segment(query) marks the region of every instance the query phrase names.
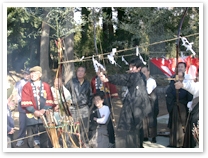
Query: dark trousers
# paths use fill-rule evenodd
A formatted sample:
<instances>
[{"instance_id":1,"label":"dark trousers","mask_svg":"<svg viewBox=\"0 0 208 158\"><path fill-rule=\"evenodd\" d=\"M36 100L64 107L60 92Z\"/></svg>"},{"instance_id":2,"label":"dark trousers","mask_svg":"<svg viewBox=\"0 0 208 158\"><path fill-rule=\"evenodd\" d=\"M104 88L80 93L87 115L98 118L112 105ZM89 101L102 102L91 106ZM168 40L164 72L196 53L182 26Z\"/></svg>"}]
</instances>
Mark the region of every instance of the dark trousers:
<instances>
[{"instance_id":1,"label":"dark trousers","mask_svg":"<svg viewBox=\"0 0 208 158\"><path fill-rule=\"evenodd\" d=\"M19 112L19 128L18 137L16 138L19 138L17 139L22 138L26 136L26 128L27 130L26 121L26 114L21 112Z\"/></svg>"},{"instance_id":2,"label":"dark trousers","mask_svg":"<svg viewBox=\"0 0 208 158\"><path fill-rule=\"evenodd\" d=\"M109 137L109 142L113 144L115 144L115 133L112 120L111 117L107 126L107 129ZM111 106L112 108L110 98L105 98L104 100L104 104L108 106L112 114Z\"/></svg>"},{"instance_id":3,"label":"dark trousers","mask_svg":"<svg viewBox=\"0 0 208 158\"><path fill-rule=\"evenodd\" d=\"M19 112L19 130L17 139L19 139L25 137L26 135L27 126L26 121L27 118L26 113L22 112ZM38 136L34 136L34 140L39 140L39 136L37 135ZM38 129L36 129L34 134L37 133L38 133Z\"/></svg>"},{"instance_id":4,"label":"dark trousers","mask_svg":"<svg viewBox=\"0 0 208 158\"><path fill-rule=\"evenodd\" d=\"M51 148L52 146L51 142L48 136L47 132L40 134L39 139L40 137L40 148ZM39 132L43 132L46 131L45 127L41 124L37 125L35 125L27 126L27 136L30 136L36 133L37 127ZM28 140L28 144L29 148L34 148L34 140L33 136L31 137L29 137Z\"/></svg>"},{"instance_id":5,"label":"dark trousers","mask_svg":"<svg viewBox=\"0 0 208 158\"><path fill-rule=\"evenodd\" d=\"M127 132L126 139L126 148L143 148L143 136L144 136L143 132L143 128L139 128L141 129L134 129Z\"/></svg>"},{"instance_id":6,"label":"dark trousers","mask_svg":"<svg viewBox=\"0 0 208 158\"><path fill-rule=\"evenodd\" d=\"M115 136L113 124L111 119L110 118L108 125L107 124L107 129L109 137L109 142L113 144L115 144Z\"/></svg>"},{"instance_id":7,"label":"dark trousers","mask_svg":"<svg viewBox=\"0 0 208 158\"><path fill-rule=\"evenodd\" d=\"M143 148L143 144L144 136L144 131L142 126L139 131L140 143L140 148Z\"/></svg>"}]
</instances>

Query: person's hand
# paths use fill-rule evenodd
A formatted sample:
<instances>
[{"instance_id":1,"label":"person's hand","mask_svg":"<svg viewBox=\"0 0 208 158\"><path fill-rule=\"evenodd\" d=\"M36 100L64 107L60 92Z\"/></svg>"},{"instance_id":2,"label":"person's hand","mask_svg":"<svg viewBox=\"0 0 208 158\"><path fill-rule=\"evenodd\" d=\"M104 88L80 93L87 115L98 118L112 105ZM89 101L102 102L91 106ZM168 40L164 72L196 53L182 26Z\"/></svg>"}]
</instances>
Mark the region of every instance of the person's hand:
<instances>
[{"instance_id":1,"label":"person's hand","mask_svg":"<svg viewBox=\"0 0 208 158\"><path fill-rule=\"evenodd\" d=\"M191 101L187 103L187 107L189 110L189 112L192 111L192 101Z\"/></svg>"},{"instance_id":2,"label":"person's hand","mask_svg":"<svg viewBox=\"0 0 208 158\"><path fill-rule=\"evenodd\" d=\"M14 134L15 131L13 127L10 132L7 134Z\"/></svg>"},{"instance_id":3,"label":"person's hand","mask_svg":"<svg viewBox=\"0 0 208 158\"><path fill-rule=\"evenodd\" d=\"M54 107L54 111L57 112L59 111L59 105L58 104Z\"/></svg>"},{"instance_id":4,"label":"person's hand","mask_svg":"<svg viewBox=\"0 0 208 158\"><path fill-rule=\"evenodd\" d=\"M178 72L178 80L182 82L184 79L184 73L182 72Z\"/></svg>"},{"instance_id":5,"label":"person's hand","mask_svg":"<svg viewBox=\"0 0 208 158\"><path fill-rule=\"evenodd\" d=\"M43 115L43 112L42 112L38 110L37 109L34 113L35 118L36 117L41 117L39 116Z\"/></svg>"},{"instance_id":6,"label":"person's hand","mask_svg":"<svg viewBox=\"0 0 208 158\"><path fill-rule=\"evenodd\" d=\"M92 119L95 121L97 121L97 118L95 117Z\"/></svg>"},{"instance_id":7,"label":"person's hand","mask_svg":"<svg viewBox=\"0 0 208 158\"><path fill-rule=\"evenodd\" d=\"M175 88L178 89L182 88L183 87L183 83L179 81L175 83Z\"/></svg>"},{"instance_id":8,"label":"person's hand","mask_svg":"<svg viewBox=\"0 0 208 158\"><path fill-rule=\"evenodd\" d=\"M40 109L42 110L39 110L42 115L44 115L44 114L46 110L44 109Z\"/></svg>"},{"instance_id":9,"label":"person's hand","mask_svg":"<svg viewBox=\"0 0 208 158\"><path fill-rule=\"evenodd\" d=\"M108 82L109 81L107 77L103 74L99 75L101 81L104 82Z\"/></svg>"}]
</instances>

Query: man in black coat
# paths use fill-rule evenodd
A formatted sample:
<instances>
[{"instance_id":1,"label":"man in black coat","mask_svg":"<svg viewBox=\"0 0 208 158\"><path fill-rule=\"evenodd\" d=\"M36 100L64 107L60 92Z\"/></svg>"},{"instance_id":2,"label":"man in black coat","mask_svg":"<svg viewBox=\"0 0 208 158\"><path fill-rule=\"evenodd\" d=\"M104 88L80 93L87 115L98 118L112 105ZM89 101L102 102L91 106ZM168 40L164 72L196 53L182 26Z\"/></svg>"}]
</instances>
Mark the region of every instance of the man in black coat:
<instances>
[{"instance_id":1,"label":"man in black coat","mask_svg":"<svg viewBox=\"0 0 208 158\"><path fill-rule=\"evenodd\" d=\"M187 91L183 89L178 89L178 93L176 93L175 84L174 86L175 82L173 79L169 84L169 85L166 91L166 103L167 109L169 114L168 127L170 130L169 143L171 143L167 146L170 147L178 148L183 146L184 137L184 133L183 128L185 128L185 125L187 120L188 112L187 103L193 99L193 95L192 95ZM186 67L186 63L182 62L179 62L176 68L178 69L178 71L179 81L190 79L190 77L186 74L185 73ZM172 76L175 77L175 76L176 75ZM178 97L178 102L177 100Z\"/></svg>"},{"instance_id":2,"label":"man in black coat","mask_svg":"<svg viewBox=\"0 0 208 158\"><path fill-rule=\"evenodd\" d=\"M105 82L109 82L116 85L125 86L129 89L124 100L123 101L123 106L121 110L120 116L118 124L118 129L124 130L125 132L126 143L125 144L127 148L142 148L143 146L143 118L149 114L151 110L151 107L149 98L146 89L146 81L145 77L141 72L141 68L143 65L142 61L137 57L133 59L130 62L129 70L127 74L117 74L110 76L106 77L105 75L100 75L100 77L101 81Z\"/></svg>"},{"instance_id":3,"label":"man in black coat","mask_svg":"<svg viewBox=\"0 0 208 158\"><path fill-rule=\"evenodd\" d=\"M89 124L89 110L92 104L92 92L90 84L90 82L85 78L86 74L86 68L83 66L79 66L76 72L76 77L72 78L66 85L67 90L68 89L72 96L72 104L70 107L70 111L72 115L74 122L80 122L81 126L80 127L81 138L83 143L85 143L82 145L86 145L88 143L89 139L88 140Z\"/></svg>"}]
</instances>

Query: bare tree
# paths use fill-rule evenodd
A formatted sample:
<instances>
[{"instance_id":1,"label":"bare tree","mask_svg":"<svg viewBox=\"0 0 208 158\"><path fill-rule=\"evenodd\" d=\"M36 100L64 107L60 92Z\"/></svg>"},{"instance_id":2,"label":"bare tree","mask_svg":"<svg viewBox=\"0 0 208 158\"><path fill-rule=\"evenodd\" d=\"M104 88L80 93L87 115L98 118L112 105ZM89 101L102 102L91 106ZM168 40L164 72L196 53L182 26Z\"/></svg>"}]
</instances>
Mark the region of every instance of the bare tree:
<instances>
[{"instance_id":1,"label":"bare tree","mask_svg":"<svg viewBox=\"0 0 208 158\"><path fill-rule=\"evenodd\" d=\"M42 68L43 73L42 80L48 82L50 82L51 76L49 65L49 37L50 28L48 24L47 23L43 21L42 24L42 31L40 43L40 65Z\"/></svg>"},{"instance_id":2,"label":"bare tree","mask_svg":"<svg viewBox=\"0 0 208 158\"><path fill-rule=\"evenodd\" d=\"M69 60L73 60L74 58L74 53L73 49L74 43L74 34L70 34L72 35L67 36L64 41L65 43L65 58ZM74 63L69 63L65 64L63 68L64 68L63 71L65 82L66 83L72 78L74 74L73 75L74 69Z\"/></svg>"},{"instance_id":3,"label":"bare tree","mask_svg":"<svg viewBox=\"0 0 208 158\"><path fill-rule=\"evenodd\" d=\"M70 33L69 35L65 36L65 41L64 39L65 47L65 60L73 60L74 58L74 49L73 51L74 45L74 33ZM70 62L72 63L69 63L65 64L63 68L64 68L63 71L65 82L66 83L73 77L74 73L74 63ZM66 21L66 28L68 28L68 30L72 30L73 28L74 27L72 22L70 21ZM71 11L68 12L68 16L72 18L74 17L74 13L72 9Z\"/></svg>"}]
</instances>

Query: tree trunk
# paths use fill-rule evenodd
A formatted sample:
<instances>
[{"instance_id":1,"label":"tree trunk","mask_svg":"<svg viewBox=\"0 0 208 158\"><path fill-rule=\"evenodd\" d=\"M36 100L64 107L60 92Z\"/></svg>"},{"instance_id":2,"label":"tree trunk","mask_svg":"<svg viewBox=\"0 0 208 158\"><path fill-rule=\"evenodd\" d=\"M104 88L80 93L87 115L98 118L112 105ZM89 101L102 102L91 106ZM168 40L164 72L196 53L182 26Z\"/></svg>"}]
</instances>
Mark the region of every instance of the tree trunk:
<instances>
[{"instance_id":1,"label":"tree trunk","mask_svg":"<svg viewBox=\"0 0 208 158\"><path fill-rule=\"evenodd\" d=\"M112 20L112 8L110 7L105 7L103 8L102 9L103 13L104 13L108 16L105 18L103 18L103 43L104 48L107 47L111 46L112 40L113 42L114 32ZM108 50L103 50L106 51Z\"/></svg>"},{"instance_id":2,"label":"tree trunk","mask_svg":"<svg viewBox=\"0 0 208 158\"><path fill-rule=\"evenodd\" d=\"M74 53L73 48L74 44L73 39L74 41L74 35L72 34L70 35L69 36L65 38L64 43L65 41L65 56L66 60L73 60L74 58ZM74 63L67 63L63 65L63 75L65 80L65 84L73 77L74 73L73 74L74 70Z\"/></svg>"},{"instance_id":3,"label":"tree trunk","mask_svg":"<svg viewBox=\"0 0 208 158\"><path fill-rule=\"evenodd\" d=\"M49 67L49 54L48 56L49 52L49 35L50 29L49 25L47 25L43 20L42 25L42 32L40 44L40 65L42 69L42 80L46 82L51 82L51 75Z\"/></svg>"},{"instance_id":4,"label":"tree trunk","mask_svg":"<svg viewBox=\"0 0 208 158\"><path fill-rule=\"evenodd\" d=\"M65 62L67 60L73 60L74 58L74 53L73 49L74 45L74 34L72 32L72 34L68 36L64 39L64 43L65 51L64 58ZM63 64L63 68L62 71L63 77L65 81L64 83L66 84L73 76L74 74L74 63L65 63L67 64ZM73 26L69 21L65 24L68 26L66 27L73 28ZM73 12L71 12L71 17L73 18L74 16Z\"/></svg>"}]
</instances>

